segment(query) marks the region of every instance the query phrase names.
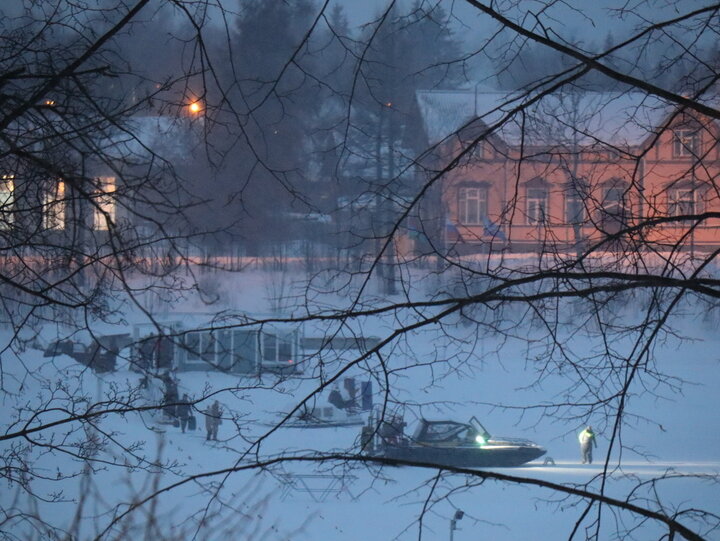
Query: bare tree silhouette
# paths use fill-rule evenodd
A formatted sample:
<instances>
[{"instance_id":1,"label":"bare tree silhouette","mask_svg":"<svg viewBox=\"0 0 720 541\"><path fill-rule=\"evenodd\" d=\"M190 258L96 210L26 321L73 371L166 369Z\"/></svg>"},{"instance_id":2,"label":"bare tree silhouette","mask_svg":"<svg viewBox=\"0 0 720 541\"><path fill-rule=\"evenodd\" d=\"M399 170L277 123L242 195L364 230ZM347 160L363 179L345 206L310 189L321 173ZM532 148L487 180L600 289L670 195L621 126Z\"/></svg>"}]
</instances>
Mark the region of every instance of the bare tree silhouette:
<instances>
[{"instance_id":1,"label":"bare tree silhouette","mask_svg":"<svg viewBox=\"0 0 720 541\"><path fill-rule=\"evenodd\" d=\"M662 429L661 414L631 409L634 396L679 396L687 384L658 361L663 344L684 345L683 317L718 319L720 190L717 29L720 5L677 5L667 16L650 3L612 7L603 15L628 30L590 48L566 29L601 24L563 2L415 2L407 6L393 0L357 31L330 1L238 2L236 6L210 0L58 2L26 1L0 8L0 264L3 342L0 382L3 406L2 475L11 489L2 500L1 535L6 539L221 538L231 529L251 540L277 528L260 517L271 503L259 485L242 488L255 497L241 504L232 481L251 471L274 482L300 466L348 483L355 472L368 473L369 484L391 476L386 466L431 468L413 526L423 540L433 509L490 481L536 489L553 505L574 510L567 538L709 539L717 535L720 520L710 501L703 509L670 499L663 486L680 476L670 471L615 487L628 455L651 456L623 438L628 425L639 420ZM473 400L472 407L499 410L531 424L555 423L566 436L592 419L607 442L597 477L579 486L534 477L374 454L365 444L400 411L408 419L459 405L449 382L458 376L481 379L487 363L501 362L507 349L527 357L507 371L523 383L524 396ZM299 450L280 444L285 427L316 408L326 393L360 374L375 391L376 409L362 439ZM188 407L201 421L214 400L222 401L220 440L232 459L194 471L168 452L155 420ZM243 281L256 268L273 275L263 288L274 313L266 317L236 309L236 298L257 293ZM224 382L187 399L178 394L177 379L191 369L211 370ZM127 437L117 426L126 422L147 427L158 448ZM109 473L127 484L118 501L108 497L98 476ZM73 499L62 491L80 484L72 516L60 517L46 509ZM192 498L192 512L179 518L166 511L179 496ZM262 415L281 398L290 402L268 425ZM184 318L179 308L195 302L206 315ZM456 30L476 26L482 34L461 41ZM122 362L130 375L101 384ZM682 78L668 83L653 57ZM534 64L511 89L519 65Z\"/></svg>"}]
</instances>

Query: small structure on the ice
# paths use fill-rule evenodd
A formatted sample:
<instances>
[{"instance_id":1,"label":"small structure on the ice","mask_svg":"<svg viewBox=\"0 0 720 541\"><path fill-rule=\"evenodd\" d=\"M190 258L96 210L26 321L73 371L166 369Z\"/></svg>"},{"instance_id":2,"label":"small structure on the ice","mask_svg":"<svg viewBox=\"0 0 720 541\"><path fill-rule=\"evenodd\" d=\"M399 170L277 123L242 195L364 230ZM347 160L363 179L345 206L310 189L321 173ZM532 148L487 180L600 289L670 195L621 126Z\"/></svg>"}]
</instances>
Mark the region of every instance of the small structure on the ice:
<instances>
[{"instance_id":1,"label":"small structure on the ice","mask_svg":"<svg viewBox=\"0 0 720 541\"><path fill-rule=\"evenodd\" d=\"M315 428L361 425L366 423L367 413L372 410L373 403L372 392L372 384L370 380L361 382L358 388L355 378L349 377L343 380L342 390L339 385L335 384L327 395L327 404L323 404L321 399L320 404L303 408L294 418L284 424L285 426Z\"/></svg>"},{"instance_id":2,"label":"small structure on the ice","mask_svg":"<svg viewBox=\"0 0 720 541\"><path fill-rule=\"evenodd\" d=\"M54 357L61 354L66 354L82 364L100 373L111 372L116 369L116 359L121 350L128 346L131 342L130 335L126 333L119 334L93 336L88 344L78 340L64 339L52 341L44 350L44 357Z\"/></svg>"}]
</instances>

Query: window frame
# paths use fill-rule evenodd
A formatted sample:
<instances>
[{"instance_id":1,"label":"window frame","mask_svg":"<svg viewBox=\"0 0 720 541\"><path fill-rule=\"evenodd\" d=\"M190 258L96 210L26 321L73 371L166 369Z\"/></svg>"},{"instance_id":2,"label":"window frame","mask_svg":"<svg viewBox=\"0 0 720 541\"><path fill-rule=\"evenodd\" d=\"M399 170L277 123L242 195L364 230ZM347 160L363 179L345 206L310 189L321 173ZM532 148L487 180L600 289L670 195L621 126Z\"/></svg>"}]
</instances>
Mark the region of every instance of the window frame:
<instances>
[{"instance_id":1,"label":"window frame","mask_svg":"<svg viewBox=\"0 0 720 541\"><path fill-rule=\"evenodd\" d=\"M525 203L525 215L527 225L540 225L548 222L549 191L546 186L536 186L526 186Z\"/></svg>"},{"instance_id":2,"label":"window frame","mask_svg":"<svg viewBox=\"0 0 720 541\"><path fill-rule=\"evenodd\" d=\"M670 187L667 191L667 216L673 217L696 214L701 211L702 200L699 196L699 190L692 186L685 184L683 185ZM689 195L689 197L681 197L679 194ZM683 205L690 205L685 207Z\"/></svg>"},{"instance_id":3,"label":"window frame","mask_svg":"<svg viewBox=\"0 0 720 541\"><path fill-rule=\"evenodd\" d=\"M261 332L261 361L277 361L279 346L279 339L277 335L273 333ZM270 352L274 352L272 358L270 356Z\"/></svg>"},{"instance_id":4,"label":"window frame","mask_svg":"<svg viewBox=\"0 0 720 541\"><path fill-rule=\"evenodd\" d=\"M458 187L458 224L473 226L483 224L488 215L488 207L489 189L487 185L482 184L480 185L466 185ZM470 196L471 192L474 196Z\"/></svg>"},{"instance_id":5,"label":"window frame","mask_svg":"<svg viewBox=\"0 0 720 541\"><path fill-rule=\"evenodd\" d=\"M92 228L98 231L108 231L110 228L110 224L114 224L116 219L116 211L117 207L114 195L117 189L115 176L104 176L95 179L96 187L93 204L92 217ZM108 217L110 221L108 225Z\"/></svg>"},{"instance_id":6,"label":"window frame","mask_svg":"<svg viewBox=\"0 0 720 541\"><path fill-rule=\"evenodd\" d=\"M260 343L261 362L286 362L294 359L296 352L295 346L297 338L295 333L275 332L262 332Z\"/></svg>"},{"instance_id":7,"label":"window frame","mask_svg":"<svg viewBox=\"0 0 720 541\"><path fill-rule=\"evenodd\" d=\"M673 142L672 146L673 152L673 157L678 158L688 158L697 157L700 149L700 133L698 129L678 129L673 132Z\"/></svg>"},{"instance_id":8,"label":"window frame","mask_svg":"<svg viewBox=\"0 0 720 541\"><path fill-rule=\"evenodd\" d=\"M190 331L185 334L183 341L183 344L185 352L185 361L188 363L202 363L201 336L201 331Z\"/></svg>"},{"instance_id":9,"label":"window frame","mask_svg":"<svg viewBox=\"0 0 720 541\"><path fill-rule=\"evenodd\" d=\"M602 197L598 209L598 219L603 229L611 228L626 228L629 222L628 203L628 196L629 184L625 181L621 179L612 179L601 185L601 190Z\"/></svg>"},{"instance_id":10,"label":"window frame","mask_svg":"<svg viewBox=\"0 0 720 541\"><path fill-rule=\"evenodd\" d=\"M3 216L0 220L0 229L6 230L11 228L14 223L15 197L15 176L12 174L3 174L0 178L0 216Z\"/></svg>"},{"instance_id":11,"label":"window frame","mask_svg":"<svg viewBox=\"0 0 720 541\"><path fill-rule=\"evenodd\" d=\"M66 224L66 214L67 212L65 196L66 190L66 185L63 180L59 180L50 184L48 188L42 194L43 199L42 204L42 221L43 229L51 231L60 231L65 230Z\"/></svg>"},{"instance_id":12,"label":"window frame","mask_svg":"<svg viewBox=\"0 0 720 541\"><path fill-rule=\"evenodd\" d=\"M627 198L628 186L623 182L619 182L615 183L605 184L602 188L601 210L608 215L613 215L617 217L623 217L623 220L627 212ZM612 196L610 194L618 194Z\"/></svg>"},{"instance_id":13,"label":"window frame","mask_svg":"<svg viewBox=\"0 0 720 541\"><path fill-rule=\"evenodd\" d=\"M566 190L564 194L564 202L563 215L566 223L570 225L578 224L582 224L586 222L588 218L588 214L583 195L575 190ZM572 214L570 210L571 208L570 201L575 201L577 209Z\"/></svg>"}]
</instances>

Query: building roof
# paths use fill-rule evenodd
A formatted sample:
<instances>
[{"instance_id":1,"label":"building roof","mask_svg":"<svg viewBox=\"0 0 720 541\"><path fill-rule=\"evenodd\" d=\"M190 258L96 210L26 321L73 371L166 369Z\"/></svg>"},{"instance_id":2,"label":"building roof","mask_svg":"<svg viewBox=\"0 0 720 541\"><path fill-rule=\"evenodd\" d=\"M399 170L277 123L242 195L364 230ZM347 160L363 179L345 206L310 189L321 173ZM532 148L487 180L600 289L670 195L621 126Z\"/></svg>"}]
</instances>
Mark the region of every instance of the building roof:
<instances>
[{"instance_id":1,"label":"building roof","mask_svg":"<svg viewBox=\"0 0 720 541\"><path fill-rule=\"evenodd\" d=\"M677 106L642 92L596 92L574 91L559 92L545 96L524 108L524 115L518 109L533 97L517 92L461 90L432 90L417 92L417 99L427 136L431 144L440 142L476 118L480 119L508 144L549 145L606 143L615 146L638 145L657 130Z\"/></svg>"}]
</instances>

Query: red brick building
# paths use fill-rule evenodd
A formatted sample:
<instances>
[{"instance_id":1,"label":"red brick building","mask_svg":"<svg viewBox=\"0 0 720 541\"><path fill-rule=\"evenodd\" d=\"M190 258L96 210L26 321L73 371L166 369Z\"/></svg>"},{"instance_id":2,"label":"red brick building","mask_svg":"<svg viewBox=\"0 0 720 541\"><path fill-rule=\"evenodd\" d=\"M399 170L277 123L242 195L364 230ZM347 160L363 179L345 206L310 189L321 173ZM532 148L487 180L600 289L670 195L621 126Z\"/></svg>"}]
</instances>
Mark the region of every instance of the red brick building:
<instances>
[{"instance_id":1,"label":"red brick building","mask_svg":"<svg viewBox=\"0 0 720 541\"><path fill-rule=\"evenodd\" d=\"M462 91L452 92L432 91L418 93L418 102L430 144L437 144L433 167L440 168L455 159L457 164L443 175L440 185L442 205L450 234L446 238L461 252L492 251L564 251L593 246L601 252L635 240L648 248L661 251L676 249L704 251L720 247L720 220L704 213L720 213L720 127L719 122L636 93L571 93L547 97L522 112L516 112L520 101L507 93ZM471 143L480 137L484 139L470 151Z\"/></svg>"}]
</instances>

